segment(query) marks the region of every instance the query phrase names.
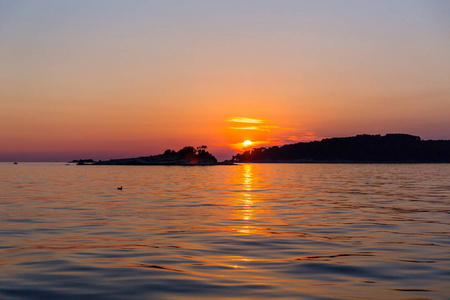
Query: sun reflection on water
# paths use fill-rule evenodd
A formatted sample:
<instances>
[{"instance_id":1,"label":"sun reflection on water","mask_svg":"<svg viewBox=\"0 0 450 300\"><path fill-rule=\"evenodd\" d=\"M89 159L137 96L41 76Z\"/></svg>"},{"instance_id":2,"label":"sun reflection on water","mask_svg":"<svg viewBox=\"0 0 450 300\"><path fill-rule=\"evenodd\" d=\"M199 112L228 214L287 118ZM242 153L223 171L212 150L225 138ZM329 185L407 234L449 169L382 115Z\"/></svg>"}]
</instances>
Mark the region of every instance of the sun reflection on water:
<instances>
[{"instance_id":1,"label":"sun reflection on water","mask_svg":"<svg viewBox=\"0 0 450 300\"><path fill-rule=\"evenodd\" d=\"M80 285L100 298L129 298L130 290L136 298L186 299L225 298L292 299L317 297L347 299L363 294L383 298L446 298L449 293L447 271L450 265L443 259L450 252L446 241L449 232L446 220L450 197L447 180L450 176L449 166L425 165L244 164L217 167L123 166L80 168L57 164L19 164L19 168L8 163L0 167L0 181L5 184L0 197L0 267L0 299L24 298L28 295L45 295L49 298L80 297ZM125 189L119 193L116 188L123 184Z\"/></svg>"},{"instance_id":2,"label":"sun reflection on water","mask_svg":"<svg viewBox=\"0 0 450 300\"><path fill-rule=\"evenodd\" d=\"M241 207L240 214L239 218L245 221L249 221L254 218L255 210L255 201L253 196L254 186L254 178L253 165L249 164L245 164L243 167L242 176L240 176L240 184L242 187L242 192L239 193L239 197L237 205ZM239 232L248 234L251 233L251 227L247 224L238 229Z\"/></svg>"}]
</instances>

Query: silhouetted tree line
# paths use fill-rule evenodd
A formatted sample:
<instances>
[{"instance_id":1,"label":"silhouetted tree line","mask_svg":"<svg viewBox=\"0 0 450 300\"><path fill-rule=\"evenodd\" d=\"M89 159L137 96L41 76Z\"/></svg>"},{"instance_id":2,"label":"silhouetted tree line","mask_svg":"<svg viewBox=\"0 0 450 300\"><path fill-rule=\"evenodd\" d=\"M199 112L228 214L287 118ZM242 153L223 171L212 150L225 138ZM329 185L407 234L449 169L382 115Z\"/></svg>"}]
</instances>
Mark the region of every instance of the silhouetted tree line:
<instances>
[{"instance_id":1,"label":"silhouetted tree line","mask_svg":"<svg viewBox=\"0 0 450 300\"><path fill-rule=\"evenodd\" d=\"M217 164L217 159L210 153L206 149L208 147L203 145L196 148L189 146L183 148L178 151L167 149L163 154L151 156L147 156L132 158L117 159L113 159L106 161L100 161L92 163L98 165L212 165Z\"/></svg>"},{"instance_id":2,"label":"silhouetted tree line","mask_svg":"<svg viewBox=\"0 0 450 300\"><path fill-rule=\"evenodd\" d=\"M77 160L72 160L71 163L85 164L88 163L94 163L94 160L92 159L81 159Z\"/></svg>"},{"instance_id":3,"label":"silhouetted tree line","mask_svg":"<svg viewBox=\"0 0 450 300\"><path fill-rule=\"evenodd\" d=\"M232 160L236 162L275 162L279 161L330 162L443 162L450 162L450 140L434 140L422 141L420 137L406 134L388 134L384 136L363 134L352 137L335 138L323 139L322 141L304 142L286 145L280 147L276 146L265 148L255 148L249 151L233 156Z\"/></svg>"},{"instance_id":4,"label":"silhouetted tree line","mask_svg":"<svg viewBox=\"0 0 450 300\"><path fill-rule=\"evenodd\" d=\"M213 160L217 162L217 160L212 154L207 151L206 152L207 146L203 145L196 148L195 148L191 146L187 146L181 149L177 152L168 148L163 154L163 156L172 157L176 157L180 159L192 160L199 159L209 159Z\"/></svg>"}]
</instances>

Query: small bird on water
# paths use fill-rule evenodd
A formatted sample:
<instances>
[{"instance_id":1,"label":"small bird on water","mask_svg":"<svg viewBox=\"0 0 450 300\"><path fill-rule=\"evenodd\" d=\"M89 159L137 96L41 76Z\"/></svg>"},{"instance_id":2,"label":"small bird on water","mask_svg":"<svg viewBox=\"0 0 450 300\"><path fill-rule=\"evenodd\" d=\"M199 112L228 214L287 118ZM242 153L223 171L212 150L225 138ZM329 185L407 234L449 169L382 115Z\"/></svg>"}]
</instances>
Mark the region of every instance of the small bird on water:
<instances>
[{"instance_id":1,"label":"small bird on water","mask_svg":"<svg viewBox=\"0 0 450 300\"><path fill-rule=\"evenodd\" d=\"M119 190L122 190L124 188L121 186L116 188Z\"/></svg>"}]
</instances>

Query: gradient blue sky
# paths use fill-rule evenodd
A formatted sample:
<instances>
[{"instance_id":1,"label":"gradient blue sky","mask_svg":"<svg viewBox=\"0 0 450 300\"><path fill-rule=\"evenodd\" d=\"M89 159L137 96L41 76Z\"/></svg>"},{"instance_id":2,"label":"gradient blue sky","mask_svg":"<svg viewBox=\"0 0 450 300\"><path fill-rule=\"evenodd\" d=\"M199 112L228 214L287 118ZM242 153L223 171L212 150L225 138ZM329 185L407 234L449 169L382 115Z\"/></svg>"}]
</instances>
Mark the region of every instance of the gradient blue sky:
<instances>
[{"instance_id":1,"label":"gradient blue sky","mask_svg":"<svg viewBox=\"0 0 450 300\"><path fill-rule=\"evenodd\" d=\"M0 161L49 161L91 157L97 159L156 154L168 148L177 149L186 145L208 145L210 150L221 158L228 158L237 151L242 150L241 143L249 138L257 145L275 145L338 136L348 136L363 133L411 133L426 139L450 139L450 1L95 1L0 1ZM237 116L261 120L262 128L229 121Z\"/></svg>"}]
</instances>

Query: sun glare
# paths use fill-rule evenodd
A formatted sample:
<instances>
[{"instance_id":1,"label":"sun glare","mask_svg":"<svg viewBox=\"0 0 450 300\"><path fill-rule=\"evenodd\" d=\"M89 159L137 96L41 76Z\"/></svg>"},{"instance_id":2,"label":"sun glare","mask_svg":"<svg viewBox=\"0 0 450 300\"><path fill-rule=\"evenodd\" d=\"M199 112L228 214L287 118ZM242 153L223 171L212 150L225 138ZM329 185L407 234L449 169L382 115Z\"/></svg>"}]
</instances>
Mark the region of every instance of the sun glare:
<instances>
[{"instance_id":1,"label":"sun glare","mask_svg":"<svg viewBox=\"0 0 450 300\"><path fill-rule=\"evenodd\" d=\"M243 145L246 147L252 145L252 141L248 140L247 140L243 142Z\"/></svg>"}]
</instances>

